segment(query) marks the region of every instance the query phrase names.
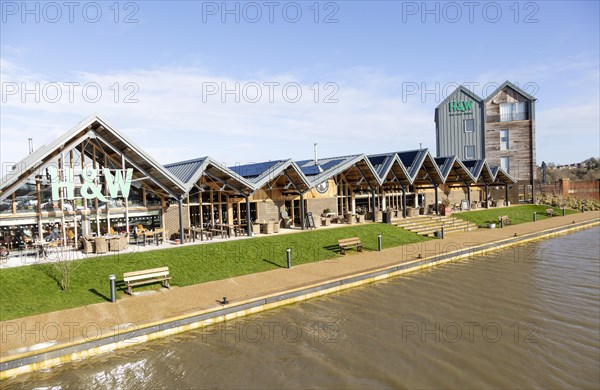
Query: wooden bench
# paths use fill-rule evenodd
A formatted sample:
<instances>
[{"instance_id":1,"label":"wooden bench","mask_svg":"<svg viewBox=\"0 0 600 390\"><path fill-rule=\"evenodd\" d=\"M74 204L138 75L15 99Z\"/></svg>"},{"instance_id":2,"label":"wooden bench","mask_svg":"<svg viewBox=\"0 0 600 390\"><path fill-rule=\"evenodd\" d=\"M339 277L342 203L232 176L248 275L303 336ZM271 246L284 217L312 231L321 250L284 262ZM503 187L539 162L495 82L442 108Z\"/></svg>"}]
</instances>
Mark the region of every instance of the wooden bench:
<instances>
[{"instance_id":1,"label":"wooden bench","mask_svg":"<svg viewBox=\"0 0 600 390\"><path fill-rule=\"evenodd\" d=\"M162 282L166 288L169 288L169 281L172 277L169 276L169 267L161 267L157 268L144 270L124 273L123 278L128 288L128 292L131 296L132 292L132 287L134 286L153 283L158 282Z\"/></svg>"},{"instance_id":2,"label":"wooden bench","mask_svg":"<svg viewBox=\"0 0 600 390\"><path fill-rule=\"evenodd\" d=\"M498 222L503 226L510 224L511 224L511 221L507 215L502 215L504 216L498 216Z\"/></svg>"},{"instance_id":3,"label":"wooden bench","mask_svg":"<svg viewBox=\"0 0 600 390\"><path fill-rule=\"evenodd\" d=\"M358 252L362 252L363 246L363 245L358 237L355 237L351 238L338 240L338 244L340 249L341 254L345 254L347 249L351 248L355 246Z\"/></svg>"},{"instance_id":4,"label":"wooden bench","mask_svg":"<svg viewBox=\"0 0 600 390\"><path fill-rule=\"evenodd\" d=\"M227 234L227 233L225 230L221 229L209 229L209 232L211 232L212 236L216 236L218 233L221 237L222 238L226 238Z\"/></svg>"},{"instance_id":5,"label":"wooden bench","mask_svg":"<svg viewBox=\"0 0 600 390\"><path fill-rule=\"evenodd\" d=\"M548 209L546 209L546 216L552 217L555 216L555 212L554 209L550 208Z\"/></svg>"}]
</instances>

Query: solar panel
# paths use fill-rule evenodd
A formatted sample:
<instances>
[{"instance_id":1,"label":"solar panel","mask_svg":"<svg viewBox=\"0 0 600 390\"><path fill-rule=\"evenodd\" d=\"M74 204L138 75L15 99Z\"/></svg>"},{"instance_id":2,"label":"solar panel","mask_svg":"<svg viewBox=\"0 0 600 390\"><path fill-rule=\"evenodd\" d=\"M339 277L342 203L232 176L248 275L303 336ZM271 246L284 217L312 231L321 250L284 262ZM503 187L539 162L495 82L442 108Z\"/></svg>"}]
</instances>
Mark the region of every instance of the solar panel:
<instances>
[{"instance_id":1,"label":"solar panel","mask_svg":"<svg viewBox=\"0 0 600 390\"><path fill-rule=\"evenodd\" d=\"M228 168L231 170L241 176L245 178L253 177L257 177L261 175L266 171L270 169L280 161L270 161L268 162L257 163L242 165L238 165Z\"/></svg>"},{"instance_id":2,"label":"solar panel","mask_svg":"<svg viewBox=\"0 0 600 390\"><path fill-rule=\"evenodd\" d=\"M399 152L398 155L405 167L409 168L413 163L419 152L420 151L412 151L408 152Z\"/></svg>"}]
</instances>

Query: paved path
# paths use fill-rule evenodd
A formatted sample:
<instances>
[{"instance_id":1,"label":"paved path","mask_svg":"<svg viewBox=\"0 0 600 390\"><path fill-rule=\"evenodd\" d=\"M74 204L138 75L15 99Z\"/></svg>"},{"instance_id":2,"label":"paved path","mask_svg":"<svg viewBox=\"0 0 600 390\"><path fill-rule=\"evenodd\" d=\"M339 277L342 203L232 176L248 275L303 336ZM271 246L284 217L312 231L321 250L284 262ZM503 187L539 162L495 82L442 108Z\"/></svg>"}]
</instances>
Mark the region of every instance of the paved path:
<instances>
[{"instance_id":1,"label":"paved path","mask_svg":"<svg viewBox=\"0 0 600 390\"><path fill-rule=\"evenodd\" d=\"M322 283L351 275L370 271L415 260L418 254L428 257L472 246L513 238L515 233L519 236L571 224L600 218L600 212L596 211L549 218L533 223L528 223L497 229L478 229L474 231L448 234L444 240L434 240L388 249L381 252L369 252L357 253L350 251L348 255L340 258L296 266L291 269L279 269L195 285L134 296L126 296L115 303L102 303L1 322L0 357L4 359L48 346L47 341L58 338L61 345L76 342L84 336L91 338L97 335L107 336L114 334L114 326L131 323L140 328L152 323L189 314L224 307L216 301L227 295L230 304L238 304L243 301Z\"/></svg>"}]
</instances>

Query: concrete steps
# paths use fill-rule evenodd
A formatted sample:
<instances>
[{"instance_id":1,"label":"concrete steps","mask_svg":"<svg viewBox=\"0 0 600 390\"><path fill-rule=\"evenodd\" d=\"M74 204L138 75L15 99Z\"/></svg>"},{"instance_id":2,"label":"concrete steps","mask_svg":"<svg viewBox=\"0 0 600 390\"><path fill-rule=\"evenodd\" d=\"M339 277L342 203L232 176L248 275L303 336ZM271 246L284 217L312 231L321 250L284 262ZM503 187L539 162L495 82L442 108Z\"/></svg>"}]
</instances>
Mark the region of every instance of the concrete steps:
<instances>
[{"instance_id":1,"label":"concrete steps","mask_svg":"<svg viewBox=\"0 0 600 390\"><path fill-rule=\"evenodd\" d=\"M468 231L477 229L477 225L449 216L419 216L393 221L392 224L421 235L432 237L436 231L441 231L441 227L443 224L445 234L446 234L458 231Z\"/></svg>"}]
</instances>

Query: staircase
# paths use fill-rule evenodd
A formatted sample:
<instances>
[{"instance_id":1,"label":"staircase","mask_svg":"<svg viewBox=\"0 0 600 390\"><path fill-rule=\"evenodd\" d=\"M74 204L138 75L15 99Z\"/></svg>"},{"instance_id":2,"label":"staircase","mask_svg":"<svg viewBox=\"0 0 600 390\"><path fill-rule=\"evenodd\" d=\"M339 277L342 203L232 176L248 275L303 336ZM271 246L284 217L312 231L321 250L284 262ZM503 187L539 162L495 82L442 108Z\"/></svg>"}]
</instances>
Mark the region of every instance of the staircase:
<instances>
[{"instance_id":1,"label":"staircase","mask_svg":"<svg viewBox=\"0 0 600 390\"><path fill-rule=\"evenodd\" d=\"M433 216L428 215L424 216L412 217L400 220L393 221L392 224L401 227L417 234L432 237L434 236L434 232L441 231L441 226L444 225L444 233L446 234L458 231L469 231L477 229L476 225L460 219L454 218L450 216Z\"/></svg>"}]
</instances>

